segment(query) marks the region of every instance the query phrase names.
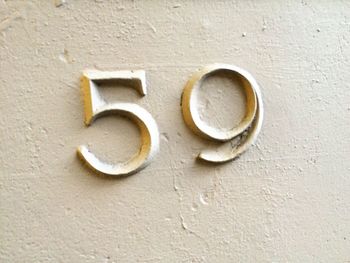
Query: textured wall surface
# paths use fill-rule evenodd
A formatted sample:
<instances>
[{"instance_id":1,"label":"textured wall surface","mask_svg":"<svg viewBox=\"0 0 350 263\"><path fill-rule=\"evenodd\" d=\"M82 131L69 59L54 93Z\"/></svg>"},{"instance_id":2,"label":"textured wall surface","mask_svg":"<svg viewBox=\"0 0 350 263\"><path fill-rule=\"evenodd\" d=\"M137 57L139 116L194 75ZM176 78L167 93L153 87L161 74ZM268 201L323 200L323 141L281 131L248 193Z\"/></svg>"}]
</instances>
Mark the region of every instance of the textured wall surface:
<instances>
[{"instance_id":1,"label":"textured wall surface","mask_svg":"<svg viewBox=\"0 0 350 263\"><path fill-rule=\"evenodd\" d=\"M267 1L72 1L22 1L0 0L0 262L350 262L350 2L337 0ZM196 154L210 143L195 136L184 124L179 105L182 88L191 74L202 66L216 62L234 64L250 71L261 85L265 106L266 119L257 143L238 159L224 165L215 166L194 162ZM126 119L111 116L100 119L87 129L83 122L83 104L79 84L80 73L86 68L103 70L142 69L147 71L149 94L142 99L135 91L122 87L101 87L102 94L109 101L120 100L139 103L155 117L161 131L161 150L151 165L137 174L122 180L115 180L97 176L81 164L75 153L77 145L88 143L95 152L110 162L128 159L139 147L138 129ZM238 122L244 111L244 99L239 89L234 89L228 78L216 77L208 80L201 90L199 110L206 121L218 127L229 127Z\"/></svg>"}]
</instances>

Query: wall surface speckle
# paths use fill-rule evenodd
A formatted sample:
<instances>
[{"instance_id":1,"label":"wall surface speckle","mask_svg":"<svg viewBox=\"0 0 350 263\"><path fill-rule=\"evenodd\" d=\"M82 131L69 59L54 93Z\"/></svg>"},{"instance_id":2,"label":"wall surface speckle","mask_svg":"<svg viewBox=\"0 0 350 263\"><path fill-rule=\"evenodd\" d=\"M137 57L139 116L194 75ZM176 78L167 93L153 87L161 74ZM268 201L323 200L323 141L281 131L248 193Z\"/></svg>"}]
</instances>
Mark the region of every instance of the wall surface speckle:
<instances>
[{"instance_id":1,"label":"wall surface speckle","mask_svg":"<svg viewBox=\"0 0 350 263\"><path fill-rule=\"evenodd\" d=\"M98 0L32 1L0 0L0 262L350 262L350 2L337 0L267 1L116 1ZM194 158L202 148L217 146L195 136L184 124L179 103L184 85L193 72L205 65L216 62L234 64L251 72L261 85L265 107L265 121L257 143L238 159L227 164L214 166L195 162ZM126 69L146 69L149 94L143 99L134 91L125 87L101 87L101 92L108 101L120 100L138 103L151 113L159 125L161 136L161 150L149 167L120 181L97 176L82 165L76 155L77 145L89 144L97 155L111 162L126 160L139 148L138 128L126 119L110 116L98 120L90 127L84 127L82 95L78 84L83 69L115 70ZM240 90L231 87L234 83L220 77L209 79L200 92L199 113L213 126L230 127L243 115L244 99Z\"/></svg>"}]
</instances>

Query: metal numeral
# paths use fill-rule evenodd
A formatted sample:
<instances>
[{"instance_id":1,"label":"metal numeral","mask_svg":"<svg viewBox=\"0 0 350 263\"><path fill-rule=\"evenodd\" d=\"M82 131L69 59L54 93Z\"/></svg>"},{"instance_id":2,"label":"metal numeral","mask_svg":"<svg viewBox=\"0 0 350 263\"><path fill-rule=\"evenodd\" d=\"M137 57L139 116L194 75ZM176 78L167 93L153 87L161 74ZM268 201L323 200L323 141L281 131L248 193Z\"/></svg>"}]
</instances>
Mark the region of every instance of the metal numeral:
<instances>
[{"instance_id":1,"label":"metal numeral","mask_svg":"<svg viewBox=\"0 0 350 263\"><path fill-rule=\"evenodd\" d=\"M232 160L244 152L256 139L262 126L263 118L263 105L262 98L259 86L250 73L238 67L224 64L214 64L205 67L193 75L187 83L183 91L182 100L182 111L185 122L192 131L205 138L217 141L225 142L233 139L240 135L243 139L229 152L221 152L210 150L203 150L198 156L199 159L215 163L220 163ZM242 81L246 97L246 113L239 125L227 131L222 130L211 127L201 120L197 110L196 96L194 96L194 92L208 76L215 74L218 72L226 72L237 75Z\"/></svg>"},{"instance_id":2,"label":"metal numeral","mask_svg":"<svg viewBox=\"0 0 350 263\"><path fill-rule=\"evenodd\" d=\"M126 116L136 123L140 129L142 145L138 154L127 161L123 163L109 164L101 161L83 145L78 147L77 152L83 161L91 168L97 172L108 175L119 176L130 175L146 167L151 161L158 151L159 147L159 133L157 125L150 113L141 107L133 103L127 103L119 102L108 104L100 97L98 90L98 83L102 82L120 80L126 81L133 85L142 96L147 95L145 75L145 71L117 71L113 72L99 71L86 71L81 78L81 86L84 94L85 122L86 125L91 125L93 121L107 114L117 114Z\"/></svg>"}]
</instances>

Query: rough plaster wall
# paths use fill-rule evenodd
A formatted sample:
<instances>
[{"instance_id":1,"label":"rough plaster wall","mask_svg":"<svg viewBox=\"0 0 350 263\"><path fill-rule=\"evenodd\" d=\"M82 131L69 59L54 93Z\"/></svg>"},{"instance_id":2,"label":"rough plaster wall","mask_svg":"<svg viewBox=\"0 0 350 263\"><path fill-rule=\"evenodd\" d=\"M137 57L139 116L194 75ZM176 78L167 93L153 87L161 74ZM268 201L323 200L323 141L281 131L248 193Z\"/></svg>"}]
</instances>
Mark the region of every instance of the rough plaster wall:
<instances>
[{"instance_id":1,"label":"rough plaster wall","mask_svg":"<svg viewBox=\"0 0 350 263\"><path fill-rule=\"evenodd\" d=\"M302 262L350 262L350 74L350 1L114 1L67 1L61 5L52 1L22 1L0 0L0 139L1 172L0 177L0 262ZM209 143L194 136L183 122L179 105L182 88L189 76L199 67L214 62L235 64L249 70L261 84L266 108L266 119L257 144L236 161L218 167L196 163L193 157ZM154 162L144 170L122 181L98 177L81 165L75 154L77 145L89 143L94 151L111 161L126 159L138 148L138 130L131 122L117 117L105 117L86 129L83 123L83 107L79 85L80 73L88 67L105 70L134 69L147 69L149 95L142 99L133 91L123 88L104 88L103 93L108 100L122 99L139 103L153 114L161 130L161 150ZM228 81L214 79L207 83L201 95L203 117L212 123L228 127L233 119L237 121L243 106L241 94L224 84L221 93L209 88Z\"/></svg>"}]
</instances>

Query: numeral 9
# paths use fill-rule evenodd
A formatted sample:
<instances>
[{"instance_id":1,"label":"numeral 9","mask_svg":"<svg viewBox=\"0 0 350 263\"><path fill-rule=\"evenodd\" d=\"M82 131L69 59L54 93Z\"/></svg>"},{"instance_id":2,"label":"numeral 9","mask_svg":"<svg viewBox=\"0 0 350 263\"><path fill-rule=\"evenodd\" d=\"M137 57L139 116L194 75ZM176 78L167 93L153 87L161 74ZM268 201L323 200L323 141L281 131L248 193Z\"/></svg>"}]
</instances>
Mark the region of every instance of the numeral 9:
<instances>
[{"instance_id":1,"label":"numeral 9","mask_svg":"<svg viewBox=\"0 0 350 263\"><path fill-rule=\"evenodd\" d=\"M198 158L209 162L220 163L232 160L244 152L256 139L261 128L263 119L263 104L260 89L257 83L250 73L242 69L235 66L223 64L214 64L205 67L193 75L187 83L184 89L182 97L182 111L185 122L191 130L202 137L213 140L224 142L232 140L238 136L243 136L244 133L247 132L245 139L241 142L229 153L225 152L221 153L217 151L207 150L203 150L198 156ZM211 127L201 120L197 110L196 109L196 97L194 96L195 92L206 78L218 72L225 72L236 75L242 81L246 97L246 113L240 124L230 130L226 131Z\"/></svg>"}]
</instances>

